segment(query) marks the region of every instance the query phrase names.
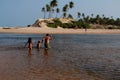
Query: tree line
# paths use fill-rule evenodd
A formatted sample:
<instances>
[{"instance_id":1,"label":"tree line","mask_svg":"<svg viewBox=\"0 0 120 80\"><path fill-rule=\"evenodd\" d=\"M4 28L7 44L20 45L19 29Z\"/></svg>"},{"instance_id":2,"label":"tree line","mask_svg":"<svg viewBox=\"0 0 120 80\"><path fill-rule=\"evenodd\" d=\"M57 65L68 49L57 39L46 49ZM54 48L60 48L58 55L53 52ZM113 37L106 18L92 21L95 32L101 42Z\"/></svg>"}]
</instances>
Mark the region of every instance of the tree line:
<instances>
[{"instance_id":1,"label":"tree line","mask_svg":"<svg viewBox=\"0 0 120 80\"><path fill-rule=\"evenodd\" d=\"M66 23L69 27L67 27L67 28L71 27L69 28L90 28L90 24L94 24L105 25L113 25L115 26L109 28L113 29L111 28L115 28L117 27L113 27L116 26L118 27L116 28L120 28L120 18L114 19L113 16L109 17L105 17L105 15L99 16L101 15L97 15L91 14L90 16L88 15L83 14L85 13L78 12L76 13L77 17L77 20L75 20L71 23L69 23L69 25ZM75 7L73 6L75 5L73 1L71 1L63 6L60 10L60 8L58 8L58 1L56 0L51 0L50 3L47 4L41 9L44 14L44 19L46 18L53 18L58 19L56 18L61 18L61 17L58 17L58 15L61 11L62 15L62 19L63 18L69 18L74 19L74 16L73 18L72 14L69 13L69 9L70 10ZM60 25L60 21L56 20L54 21L59 22L58 25L59 23ZM47 16L46 14L48 14L48 17ZM57 23L55 24L57 25ZM62 26L64 26L63 24Z\"/></svg>"}]
</instances>

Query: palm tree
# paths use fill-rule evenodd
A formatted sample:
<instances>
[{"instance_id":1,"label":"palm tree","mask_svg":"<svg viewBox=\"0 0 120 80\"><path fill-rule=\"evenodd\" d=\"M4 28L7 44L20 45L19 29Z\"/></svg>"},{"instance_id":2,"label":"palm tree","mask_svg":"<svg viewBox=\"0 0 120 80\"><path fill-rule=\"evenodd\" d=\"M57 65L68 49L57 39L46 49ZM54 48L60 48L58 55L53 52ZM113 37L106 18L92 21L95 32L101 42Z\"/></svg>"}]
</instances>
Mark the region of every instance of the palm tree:
<instances>
[{"instance_id":1,"label":"palm tree","mask_svg":"<svg viewBox=\"0 0 120 80\"><path fill-rule=\"evenodd\" d=\"M83 12L82 14L83 20L85 18L85 14Z\"/></svg>"},{"instance_id":2,"label":"palm tree","mask_svg":"<svg viewBox=\"0 0 120 80\"><path fill-rule=\"evenodd\" d=\"M65 18L67 14L66 13L65 11L63 14L63 18Z\"/></svg>"},{"instance_id":3,"label":"palm tree","mask_svg":"<svg viewBox=\"0 0 120 80\"><path fill-rule=\"evenodd\" d=\"M73 18L73 17L70 13L68 16L68 18L74 19Z\"/></svg>"},{"instance_id":4,"label":"palm tree","mask_svg":"<svg viewBox=\"0 0 120 80\"><path fill-rule=\"evenodd\" d=\"M94 14L91 14L91 18L93 18Z\"/></svg>"},{"instance_id":5,"label":"palm tree","mask_svg":"<svg viewBox=\"0 0 120 80\"><path fill-rule=\"evenodd\" d=\"M54 7L58 6L57 5L57 0L52 0L50 3L50 8L51 6L50 14L51 16L51 9L53 13L54 10Z\"/></svg>"},{"instance_id":6,"label":"palm tree","mask_svg":"<svg viewBox=\"0 0 120 80\"><path fill-rule=\"evenodd\" d=\"M120 26L120 18L117 18L115 22L115 26L116 25Z\"/></svg>"},{"instance_id":7,"label":"palm tree","mask_svg":"<svg viewBox=\"0 0 120 80\"><path fill-rule=\"evenodd\" d=\"M81 14L82 13L78 12L78 18L80 18Z\"/></svg>"},{"instance_id":8,"label":"palm tree","mask_svg":"<svg viewBox=\"0 0 120 80\"><path fill-rule=\"evenodd\" d=\"M50 11L51 9L49 4L46 4L46 11L49 12L49 19L50 17Z\"/></svg>"},{"instance_id":9,"label":"palm tree","mask_svg":"<svg viewBox=\"0 0 120 80\"><path fill-rule=\"evenodd\" d=\"M52 17L52 13L53 15L55 11L53 8L52 11L51 17Z\"/></svg>"},{"instance_id":10,"label":"palm tree","mask_svg":"<svg viewBox=\"0 0 120 80\"><path fill-rule=\"evenodd\" d=\"M99 24L100 20L100 15L98 15L97 14L96 19L97 24Z\"/></svg>"},{"instance_id":11,"label":"palm tree","mask_svg":"<svg viewBox=\"0 0 120 80\"><path fill-rule=\"evenodd\" d=\"M72 2L73 1L69 2L69 8L73 8L74 7L74 3Z\"/></svg>"},{"instance_id":12,"label":"palm tree","mask_svg":"<svg viewBox=\"0 0 120 80\"><path fill-rule=\"evenodd\" d=\"M68 7L67 3L63 8L63 18L67 17L64 15L67 15L67 12L66 14Z\"/></svg>"},{"instance_id":13,"label":"palm tree","mask_svg":"<svg viewBox=\"0 0 120 80\"><path fill-rule=\"evenodd\" d=\"M66 11L67 11L69 7L67 3L64 7L65 7Z\"/></svg>"},{"instance_id":14,"label":"palm tree","mask_svg":"<svg viewBox=\"0 0 120 80\"><path fill-rule=\"evenodd\" d=\"M103 14L102 17L103 18L106 16Z\"/></svg>"},{"instance_id":15,"label":"palm tree","mask_svg":"<svg viewBox=\"0 0 120 80\"><path fill-rule=\"evenodd\" d=\"M73 1L69 2L69 7L71 10L74 6L74 3L72 2ZM72 16L72 15L71 14L71 16Z\"/></svg>"},{"instance_id":16,"label":"palm tree","mask_svg":"<svg viewBox=\"0 0 120 80\"><path fill-rule=\"evenodd\" d=\"M57 19L57 15L60 11L60 9L58 7L56 10L56 17Z\"/></svg>"},{"instance_id":17,"label":"palm tree","mask_svg":"<svg viewBox=\"0 0 120 80\"><path fill-rule=\"evenodd\" d=\"M89 18L91 17L87 16L85 19L85 22L89 23L90 18L89 20Z\"/></svg>"},{"instance_id":18,"label":"palm tree","mask_svg":"<svg viewBox=\"0 0 120 80\"><path fill-rule=\"evenodd\" d=\"M43 7L42 10L43 13L44 11L44 20L45 18L45 7Z\"/></svg>"},{"instance_id":19,"label":"palm tree","mask_svg":"<svg viewBox=\"0 0 120 80\"><path fill-rule=\"evenodd\" d=\"M57 6L57 0L53 0L50 2L50 6L54 8L55 7Z\"/></svg>"}]
</instances>

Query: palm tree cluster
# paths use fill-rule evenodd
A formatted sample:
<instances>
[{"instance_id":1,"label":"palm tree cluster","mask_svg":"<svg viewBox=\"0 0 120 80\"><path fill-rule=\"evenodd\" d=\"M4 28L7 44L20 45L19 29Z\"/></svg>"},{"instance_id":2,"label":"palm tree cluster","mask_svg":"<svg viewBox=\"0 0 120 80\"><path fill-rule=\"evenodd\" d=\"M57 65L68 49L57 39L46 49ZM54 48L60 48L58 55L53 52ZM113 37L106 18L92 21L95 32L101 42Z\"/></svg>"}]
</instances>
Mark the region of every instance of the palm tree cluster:
<instances>
[{"instance_id":1,"label":"palm tree cluster","mask_svg":"<svg viewBox=\"0 0 120 80\"><path fill-rule=\"evenodd\" d=\"M64 5L61 10L60 10L60 8L58 8L58 2L57 0L54 0L50 1L50 3L45 5L46 6L42 8L42 12L44 13L44 19L47 18L54 18L54 19L56 20L53 21L57 23L54 24L48 23L49 25L53 27L53 26L55 27L60 26L66 28L86 28L84 29L88 28L92 28L93 27L89 25L91 24L95 25L96 24L101 25L101 27L108 25L112 25L112 28L111 26L106 28L110 29L116 29L114 28L120 29L120 18L114 19L112 18L114 17L108 18L110 17L105 17L103 14L102 16L98 15L94 16L94 14L91 14L91 16L87 15L86 15L83 13L78 12L77 15L77 21L75 20L70 23L65 23L59 22L61 21L57 19L58 17L58 15L60 12L61 11L62 15L62 18L72 18L73 20L73 16L69 13L69 10L73 8L74 6L74 2L70 1L69 3ZM48 14L48 17L46 17L46 14ZM54 16L55 17L54 13L55 15L56 13L56 17L55 19ZM103 27L105 28L107 27Z\"/></svg>"},{"instance_id":2,"label":"palm tree cluster","mask_svg":"<svg viewBox=\"0 0 120 80\"><path fill-rule=\"evenodd\" d=\"M107 17L103 16L105 15L99 16L101 15L97 15L94 17L93 18L94 14L91 14L91 16L85 16L84 12L83 14L82 12L82 16L80 12L78 12L78 19L80 20L77 20L81 22L84 23L82 22L89 24L93 24L106 25L113 25L113 26L113 27L109 27L109 28L120 28L120 18L115 19L114 20L112 15L111 18ZM118 27L115 27L114 26L116 26Z\"/></svg>"},{"instance_id":3,"label":"palm tree cluster","mask_svg":"<svg viewBox=\"0 0 120 80\"><path fill-rule=\"evenodd\" d=\"M67 14L69 9L72 9L74 6L74 4L71 0L68 5L67 3L65 6L63 6L62 10L59 9L61 8L58 8L58 1L56 0L52 0L52 2L51 0L49 4L46 4L46 6L42 8L42 12L44 13L44 20L46 17L46 13L49 13L48 18L52 18L54 13L56 13L56 17L57 19L59 12L60 14L60 11L64 12L63 13L63 16L62 14L63 18L67 18L65 17L69 18L73 18L74 17L70 14Z\"/></svg>"}]
</instances>

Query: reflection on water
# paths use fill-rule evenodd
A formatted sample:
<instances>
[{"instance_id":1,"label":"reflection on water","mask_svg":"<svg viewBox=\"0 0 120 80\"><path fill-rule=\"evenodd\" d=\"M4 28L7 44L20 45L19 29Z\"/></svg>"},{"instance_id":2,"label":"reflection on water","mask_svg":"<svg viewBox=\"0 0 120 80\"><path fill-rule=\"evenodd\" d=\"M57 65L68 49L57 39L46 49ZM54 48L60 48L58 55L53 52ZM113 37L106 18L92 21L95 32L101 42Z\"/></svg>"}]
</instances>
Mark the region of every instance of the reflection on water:
<instances>
[{"instance_id":1,"label":"reflection on water","mask_svg":"<svg viewBox=\"0 0 120 80\"><path fill-rule=\"evenodd\" d=\"M51 49L44 49L42 44L42 48L38 49L36 49L36 41L37 41L42 38L43 35L32 35L34 34L28 35L22 35L18 34L18 35L11 34L7 34L1 35L0 33L0 79L3 80L120 80L120 35L53 35L53 39L51 42ZM28 49L24 48L23 49L24 41L25 43L28 37L32 37L33 39L33 48L30 52Z\"/></svg>"},{"instance_id":2,"label":"reflection on water","mask_svg":"<svg viewBox=\"0 0 120 80\"><path fill-rule=\"evenodd\" d=\"M47 56L49 55L49 49L44 49L44 55Z\"/></svg>"},{"instance_id":3,"label":"reflection on water","mask_svg":"<svg viewBox=\"0 0 120 80\"><path fill-rule=\"evenodd\" d=\"M28 52L28 56L31 56L32 54L32 50L29 49Z\"/></svg>"}]
</instances>

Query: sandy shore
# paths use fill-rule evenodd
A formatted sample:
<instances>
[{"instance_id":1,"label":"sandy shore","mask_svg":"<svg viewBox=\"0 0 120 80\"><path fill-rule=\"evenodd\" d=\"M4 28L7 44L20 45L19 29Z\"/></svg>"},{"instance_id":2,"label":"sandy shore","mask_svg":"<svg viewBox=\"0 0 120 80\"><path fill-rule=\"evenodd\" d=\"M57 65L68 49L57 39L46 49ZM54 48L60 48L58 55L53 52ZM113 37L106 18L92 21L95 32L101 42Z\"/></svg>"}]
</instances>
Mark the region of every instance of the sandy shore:
<instances>
[{"instance_id":1,"label":"sandy shore","mask_svg":"<svg viewBox=\"0 0 120 80\"><path fill-rule=\"evenodd\" d=\"M87 31L86 31L83 29L70 29L56 28L50 28L46 27L42 28L36 27L26 27L24 28L0 28L0 33L17 33L30 34L30 33L35 34L42 34L46 33L57 34L120 34L120 30L118 29L109 30L107 29L87 29Z\"/></svg>"}]
</instances>

